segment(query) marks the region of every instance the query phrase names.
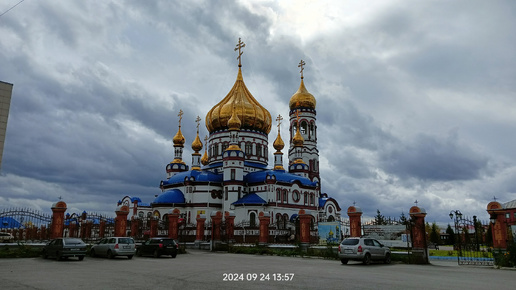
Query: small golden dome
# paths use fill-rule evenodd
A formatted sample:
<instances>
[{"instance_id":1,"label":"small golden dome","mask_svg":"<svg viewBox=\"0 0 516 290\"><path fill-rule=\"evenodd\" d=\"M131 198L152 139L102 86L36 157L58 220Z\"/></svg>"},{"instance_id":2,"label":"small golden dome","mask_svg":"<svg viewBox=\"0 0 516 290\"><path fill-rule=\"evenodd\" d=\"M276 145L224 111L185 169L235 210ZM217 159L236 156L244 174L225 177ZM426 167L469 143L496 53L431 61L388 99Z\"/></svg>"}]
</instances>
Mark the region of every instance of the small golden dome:
<instances>
[{"instance_id":1,"label":"small golden dome","mask_svg":"<svg viewBox=\"0 0 516 290\"><path fill-rule=\"evenodd\" d=\"M175 136L174 135L173 140L174 146L181 147L183 147L185 142L185 139L181 131L181 127L179 125L179 129Z\"/></svg>"},{"instance_id":2,"label":"small golden dome","mask_svg":"<svg viewBox=\"0 0 516 290\"><path fill-rule=\"evenodd\" d=\"M233 111L231 117L228 122L228 129L231 130L240 130L242 124L236 113L236 110L234 109L236 106L234 105L233 107Z\"/></svg>"},{"instance_id":3,"label":"small golden dome","mask_svg":"<svg viewBox=\"0 0 516 290\"><path fill-rule=\"evenodd\" d=\"M304 138L301 135L299 130L299 126L296 126L297 128L295 136L293 138L293 142L294 146L303 146L304 142Z\"/></svg>"},{"instance_id":4,"label":"small golden dome","mask_svg":"<svg viewBox=\"0 0 516 290\"><path fill-rule=\"evenodd\" d=\"M297 92L291 97L289 104L290 110L296 109L299 108L304 108L315 109L316 105L316 101L314 96L308 92L304 85L304 83L303 79L301 79L301 83L299 88Z\"/></svg>"},{"instance_id":5,"label":"small golden dome","mask_svg":"<svg viewBox=\"0 0 516 290\"><path fill-rule=\"evenodd\" d=\"M241 123L240 129L245 129L254 130L268 134L270 132L272 119L268 110L261 106L259 102L254 98L245 85L242 75L241 68L239 67L237 79L234 85L226 97L217 104L207 113L205 122L207 128L210 133L220 130L228 129L229 125L228 123L232 116L234 111ZM238 104L235 106L232 104Z\"/></svg>"},{"instance_id":6,"label":"small golden dome","mask_svg":"<svg viewBox=\"0 0 516 290\"><path fill-rule=\"evenodd\" d=\"M205 167L208 163L208 157L207 150L205 150L204 154L201 159L202 166L203 164Z\"/></svg>"},{"instance_id":7,"label":"small golden dome","mask_svg":"<svg viewBox=\"0 0 516 290\"><path fill-rule=\"evenodd\" d=\"M273 146L278 152L282 150L284 147L284 143L280 135L280 133L278 130L278 135L276 139L273 144Z\"/></svg>"},{"instance_id":8,"label":"small golden dome","mask_svg":"<svg viewBox=\"0 0 516 290\"><path fill-rule=\"evenodd\" d=\"M192 149L196 152L194 153L198 153L203 147L203 145L199 137L198 132L196 136L196 137L193 142L192 145Z\"/></svg>"}]
</instances>

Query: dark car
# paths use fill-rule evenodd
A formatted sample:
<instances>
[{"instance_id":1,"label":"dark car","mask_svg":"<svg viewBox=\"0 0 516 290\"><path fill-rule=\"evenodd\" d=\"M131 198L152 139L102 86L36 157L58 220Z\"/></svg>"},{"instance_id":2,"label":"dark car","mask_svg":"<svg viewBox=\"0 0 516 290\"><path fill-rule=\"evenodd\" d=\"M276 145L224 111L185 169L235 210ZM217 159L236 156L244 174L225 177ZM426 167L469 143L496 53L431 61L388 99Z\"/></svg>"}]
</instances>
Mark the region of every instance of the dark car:
<instances>
[{"instance_id":1,"label":"dark car","mask_svg":"<svg viewBox=\"0 0 516 290\"><path fill-rule=\"evenodd\" d=\"M59 260L70 257L77 257L81 261L83 260L86 254L87 250L87 246L81 239L77 238L58 238L50 241L43 249L42 254L43 258L53 257Z\"/></svg>"},{"instance_id":2,"label":"dark car","mask_svg":"<svg viewBox=\"0 0 516 290\"><path fill-rule=\"evenodd\" d=\"M137 247L136 255L138 256L151 255L156 258L162 255L169 255L173 258L175 258L178 252L178 246L177 242L173 239L165 238L151 238L142 244L141 246Z\"/></svg>"}]
</instances>

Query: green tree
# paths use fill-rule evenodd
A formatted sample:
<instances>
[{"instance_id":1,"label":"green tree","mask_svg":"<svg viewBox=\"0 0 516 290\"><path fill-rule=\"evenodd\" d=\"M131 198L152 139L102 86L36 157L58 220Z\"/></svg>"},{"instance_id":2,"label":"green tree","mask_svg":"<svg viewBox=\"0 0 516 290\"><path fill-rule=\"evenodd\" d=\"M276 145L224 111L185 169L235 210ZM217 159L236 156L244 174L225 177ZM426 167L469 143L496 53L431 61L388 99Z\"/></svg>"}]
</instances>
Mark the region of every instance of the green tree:
<instances>
[{"instance_id":1,"label":"green tree","mask_svg":"<svg viewBox=\"0 0 516 290\"><path fill-rule=\"evenodd\" d=\"M427 243L429 241L430 235L432 229L431 225L427 222L425 224L425 231Z\"/></svg>"},{"instance_id":2,"label":"green tree","mask_svg":"<svg viewBox=\"0 0 516 290\"><path fill-rule=\"evenodd\" d=\"M375 217L375 224L378 225L386 225L387 223L386 219L385 218L381 213L379 209L377 209L377 215Z\"/></svg>"},{"instance_id":3,"label":"green tree","mask_svg":"<svg viewBox=\"0 0 516 290\"><path fill-rule=\"evenodd\" d=\"M450 225L449 223L448 226L446 230L447 235L448 233L448 238L449 244L454 245L455 243L455 234L453 230Z\"/></svg>"},{"instance_id":4,"label":"green tree","mask_svg":"<svg viewBox=\"0 0 516 290\"><path fill-rule=\"evenodd\" d=\"M492 247L493 245L493 238L491 226L488 226L487 229L485 236L485 241L486 245Z\"/></svg>"},{"instance_id":5,"label":"green tree","mask_svg":"<svg viewBox=\"0 0 516 290\"><path fill-rule=\"evenodd\" d=\"M438 227L436 223L434 221L431 227L430 236L430 241L435 244L439 244L440 240L440 232Z\"/></svg>"},{"instance_id":6,"label":"green tree","mask_svg":"<svg viewBox=\"0 0 516 290\"><path fill-rule=\"evenodd\" d=\"M400 223L400 224L405 225L409 224L408 223L408 220L404 214L403 211L399 219Z\"/></svg>"}]
</instances>

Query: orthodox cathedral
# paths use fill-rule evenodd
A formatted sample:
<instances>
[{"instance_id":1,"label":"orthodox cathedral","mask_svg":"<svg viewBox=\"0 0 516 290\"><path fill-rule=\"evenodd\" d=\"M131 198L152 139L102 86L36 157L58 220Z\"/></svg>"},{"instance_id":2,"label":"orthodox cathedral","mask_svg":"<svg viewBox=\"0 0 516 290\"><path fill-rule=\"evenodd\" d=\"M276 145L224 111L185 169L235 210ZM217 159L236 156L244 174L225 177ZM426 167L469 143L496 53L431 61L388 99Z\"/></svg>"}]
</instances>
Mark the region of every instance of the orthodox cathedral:
<instances>
[{"instance_id":1,"label":"orthodox cathedral","mask_svg":"<svg viewBox=\"0 0 516 290\"><path fill-rule=\"evenodd\" d=\"M205 124L209 134L202 144L199 134L200 117L197 117L197 134L191 145L193 152L191 158L191 167L182 158L185 139L181 131L182 110L179 114L179 129L173 138L174 160L166 165L166 178L160 182L161 193L150 203L144 203L140 198L127 196L118 202L119 206L126 205L131 209L128 218L152 217L163 219L174 209L178 209L184 222L195 225L197 215L203 215L208 218L217 212L235 215L235 224L258 225L258 216L260 212L269 213L270 223L284 229L288 222L294 221L301 209L312 216L312 223L340 220L340 208L337 201L321 192L321 182L319 168L319 152L317 147L316 100L305 87L303 79L304 61L299 62L301 76L300 86L290 99L289 106L289 126L288 170L283 167L283 150L285 145L280 133L281 115L277 116L277 135L273 143L274 153L274 164L269 168L269 135L273 121L268 110L258 102L247 88L243 80L241 58L245 44L239 39L235 49L238 53L238 71L235 83L227 95L206 114ZM204 147L204 154L200 153Z\"/></svg>"}]
</instances>

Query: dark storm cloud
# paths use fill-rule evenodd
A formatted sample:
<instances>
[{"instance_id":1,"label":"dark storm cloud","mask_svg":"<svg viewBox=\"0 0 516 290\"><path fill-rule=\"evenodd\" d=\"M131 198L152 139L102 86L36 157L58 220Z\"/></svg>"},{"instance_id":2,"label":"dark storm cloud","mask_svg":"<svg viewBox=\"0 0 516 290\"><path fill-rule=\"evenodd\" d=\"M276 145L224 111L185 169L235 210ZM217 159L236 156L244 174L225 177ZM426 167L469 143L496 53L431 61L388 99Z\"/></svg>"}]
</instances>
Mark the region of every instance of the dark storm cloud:
<instances>
[{"instance_id":1,"label":"dark storm cloud","mask_svg":"<svg viewBox=\"0 0 516 290\"><path fill-rule=\"evenodd\" d=\"M482 173L486 171L489 159L483 154L474 150L470 147L459 140L457 134L451 134L445 138L439 138L422 134L410 143L405 143L381 154L381 159L386 171L397 175L404 178L408 177L412 177L424 180L452 181L457 180L470 180L480 178Z\"/></svg>"}]
</instances>

